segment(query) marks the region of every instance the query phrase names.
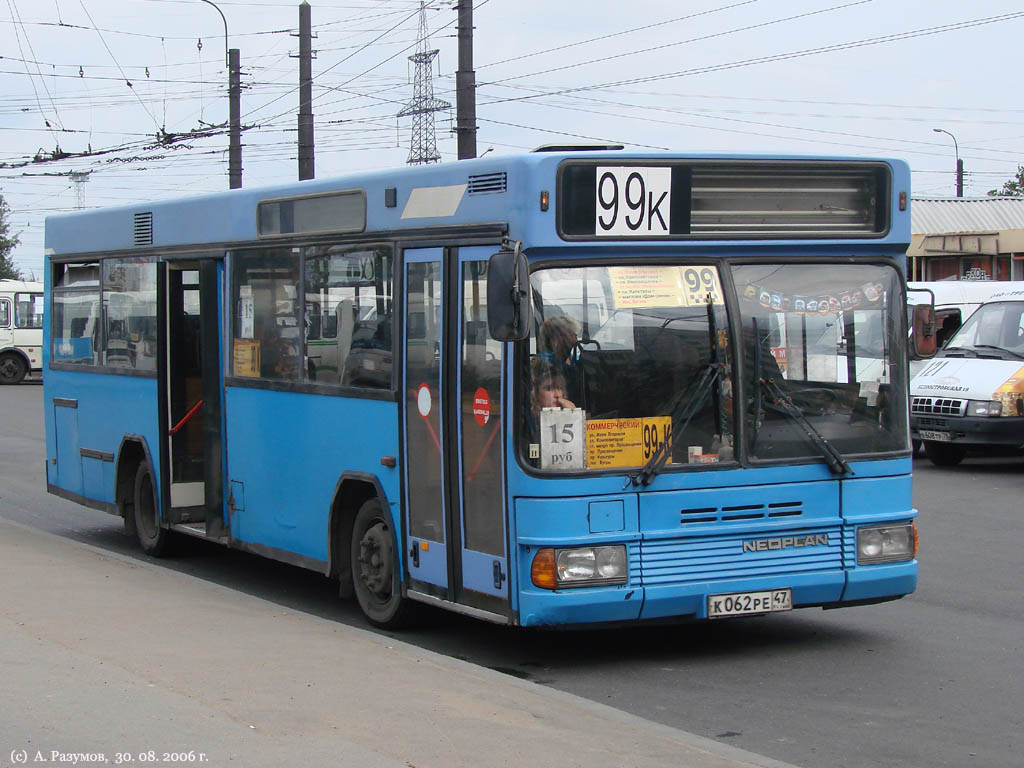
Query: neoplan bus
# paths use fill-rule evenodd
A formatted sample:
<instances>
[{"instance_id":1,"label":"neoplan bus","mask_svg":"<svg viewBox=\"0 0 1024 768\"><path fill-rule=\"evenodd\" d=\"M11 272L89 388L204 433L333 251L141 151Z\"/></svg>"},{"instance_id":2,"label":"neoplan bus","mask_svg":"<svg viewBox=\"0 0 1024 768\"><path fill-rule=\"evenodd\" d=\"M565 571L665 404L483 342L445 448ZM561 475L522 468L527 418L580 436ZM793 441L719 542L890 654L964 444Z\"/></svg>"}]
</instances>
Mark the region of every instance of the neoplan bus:
<instances>
[{"instance_id":1,"label":"neoplan bus","mask_svg":"<svg viewBox=\"0 0 1024 768\"><path fill-rule=\"evenodd\" d=\"M43 363L42 345L43 335L43 282L0 279L0 384L16 384L21 382L29 372L41 372Z\"/></svg>"},{"instance_id":2,"label":"neoplan bus","mask_svg":"<svg viewBox=\"0 0 1024 768\"><path fill-rule=\"evenodd\" d=\"M917 570L907 393L908 338L903 260L910 236L909 168L901 161L648 154L565 149L496 157L56 216L47 219L46 472L50 492L121 516L146 553L164 554L177 536L196 536L317 571L337 581L376 626L399 626L420 603L519 626L585 625L762 614L805 607L833 608L896 599L915 590Z\"/></svg>"}]
</instances>

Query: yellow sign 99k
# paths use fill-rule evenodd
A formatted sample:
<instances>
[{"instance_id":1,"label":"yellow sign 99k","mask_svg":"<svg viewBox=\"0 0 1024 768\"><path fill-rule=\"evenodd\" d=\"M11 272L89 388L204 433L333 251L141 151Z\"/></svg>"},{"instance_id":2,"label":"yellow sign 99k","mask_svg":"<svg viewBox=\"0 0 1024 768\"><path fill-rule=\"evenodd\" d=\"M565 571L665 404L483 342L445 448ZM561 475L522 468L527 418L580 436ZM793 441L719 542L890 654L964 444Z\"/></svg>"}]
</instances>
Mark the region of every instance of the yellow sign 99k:
<instances>
[{"instance_id":1,"label":"yellow sign 99k","mask_svg":"<svg viewBox=\"0 0 1024 768\"><path fill-rule=\"evenodd\" d=\"M588 420L585 429L587 468L598 469L641 466L646 463L664 442L668 442L671 451L671 416L645 418Z\"/></svg>"}]
</instances>

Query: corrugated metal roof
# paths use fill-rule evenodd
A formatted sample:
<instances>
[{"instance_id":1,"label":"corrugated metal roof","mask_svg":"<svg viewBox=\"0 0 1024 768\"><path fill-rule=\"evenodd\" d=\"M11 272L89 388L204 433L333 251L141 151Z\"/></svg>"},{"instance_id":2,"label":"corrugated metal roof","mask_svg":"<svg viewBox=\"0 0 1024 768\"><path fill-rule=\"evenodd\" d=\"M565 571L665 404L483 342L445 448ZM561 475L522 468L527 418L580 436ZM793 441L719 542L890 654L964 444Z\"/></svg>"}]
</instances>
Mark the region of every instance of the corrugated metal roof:
<instances>
[{"instance_id":1,"label":"corrugated metal roof","mask_svg":"<svg viewBox=\"0 0 1024 768\"><path fill-rule=\"evenodd\" d=\"M913 197L911 203L912 235L956 233L992 232L1013 229L1024 229L1024 198L995 197L973 198L921 198Z\"/></svg>"}]
</instances>

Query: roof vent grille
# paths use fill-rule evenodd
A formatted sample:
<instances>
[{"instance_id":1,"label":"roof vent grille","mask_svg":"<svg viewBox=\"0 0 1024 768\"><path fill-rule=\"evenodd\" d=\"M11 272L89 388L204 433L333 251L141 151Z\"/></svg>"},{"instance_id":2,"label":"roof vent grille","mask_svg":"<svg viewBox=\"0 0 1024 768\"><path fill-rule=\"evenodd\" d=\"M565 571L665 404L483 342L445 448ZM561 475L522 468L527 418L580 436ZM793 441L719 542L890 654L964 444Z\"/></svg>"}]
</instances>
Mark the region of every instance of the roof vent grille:
<instances>
[{"instance_id":1,"label":"roof vent grille","mask_svg":"<svg viewBox=\"0 0 1024 768\"><path fill-rule=\"evenodd\" d=\"M507 176L506 172L495 172L497 173L482 174L468 177L468 194L501 193L505 193L507 186Z\"/></svg>"},{"instance_id":2,"label":"roof vent grille","mask_svg":"<svg viewBox=\"0 0 1024 768\"><path fill-rule=\"evenodd\" d=\"M153 216L152 212L145 212L143 213L135 213L134 218L133 245L138 246L147 246L153 244Z\"/></svg>"}]
</instances>

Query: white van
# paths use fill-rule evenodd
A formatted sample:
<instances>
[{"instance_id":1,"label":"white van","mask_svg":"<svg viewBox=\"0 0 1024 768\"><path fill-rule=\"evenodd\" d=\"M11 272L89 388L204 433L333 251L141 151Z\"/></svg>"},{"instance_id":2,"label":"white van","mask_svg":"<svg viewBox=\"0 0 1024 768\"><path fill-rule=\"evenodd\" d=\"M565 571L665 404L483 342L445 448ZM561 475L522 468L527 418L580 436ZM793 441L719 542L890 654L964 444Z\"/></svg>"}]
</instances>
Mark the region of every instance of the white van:
<instances>
[{"instance_id":1,"label":"white van","mask_svg":"<svg viewBox=\"0 0 1024 768\"><path fill-rule=\"evenodd\" d=\"M1021 285L1019 282L994 281L958 281L950 280L934 282L908 282L908 304L926 303L929 299L929 291L934 298L937 345L940 349L943 345L982 303L986 302L994 295Z\"/></svg>"},{"instance_id":2,"label":"white van","mask_svg":"<svg viewBox=\"0 0 1024 768\"><path fill-rule=\"evenodd\" d=\"M970 449L1024 450L1024 284L1010 283L1003 286L1018 286L997 291L970 316L931 361L926 362L910 381L912 439L921 441L930 460L941 467L958 464Z\"/></svg>"},{"instance_id":3,"label":"white van","mask_svg":"<svg viewBox=\"0 0 1024 768\"><path fill-rule=\"evenodd\" d=\"M22 381L28 371L37 372L42 368L43 283L4 279L0 281L0 384L16 384Z\"/></svg>"}]
</instances>

